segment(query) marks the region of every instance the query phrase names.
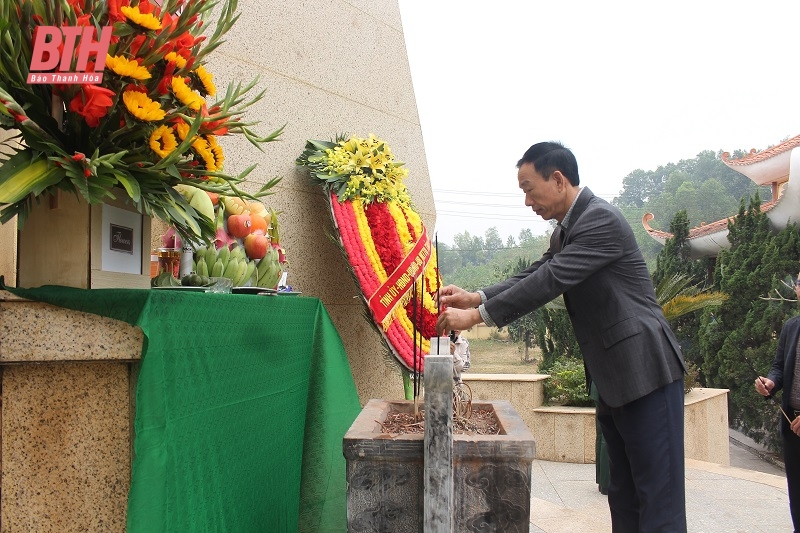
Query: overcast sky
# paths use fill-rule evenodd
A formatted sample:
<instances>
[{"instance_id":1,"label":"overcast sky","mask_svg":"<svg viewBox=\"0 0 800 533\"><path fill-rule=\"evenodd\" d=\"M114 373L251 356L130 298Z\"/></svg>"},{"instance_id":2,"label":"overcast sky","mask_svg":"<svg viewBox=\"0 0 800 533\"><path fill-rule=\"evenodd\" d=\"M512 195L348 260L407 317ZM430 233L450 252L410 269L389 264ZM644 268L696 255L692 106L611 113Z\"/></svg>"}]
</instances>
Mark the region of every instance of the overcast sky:
<instances>
[{"instance_id":1,"label":"overcast sky","mask_svg":"<svg viewBox=\"0 0 800 533\"><path fill-rule=\"evenodd\" d=\"M557 139L573 150L578 160L582 184L609 201L621 191L623 178L635 169L653 170L661 165L695 157L702 150L764 149L800 133L800 70L797 57L800 2L793 0L728 1L704 0L656 2L648 1L540 1L526 0L483 2L443 0L399 0L405 37L437 212L436 232L440 242L451 244L455 234L465 231L482 236L487 228L495 225L504 239L526 227L543 234L550 226L526 207L517 185L515 163L532 143Z\"/></svg>"}]
</instances>

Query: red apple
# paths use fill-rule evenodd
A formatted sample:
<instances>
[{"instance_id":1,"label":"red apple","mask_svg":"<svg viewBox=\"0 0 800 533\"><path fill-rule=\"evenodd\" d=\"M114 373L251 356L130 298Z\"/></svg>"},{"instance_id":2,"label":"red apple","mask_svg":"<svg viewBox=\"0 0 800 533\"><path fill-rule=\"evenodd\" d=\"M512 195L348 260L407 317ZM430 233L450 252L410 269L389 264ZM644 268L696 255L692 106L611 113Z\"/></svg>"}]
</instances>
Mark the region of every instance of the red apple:
<instances>
[{"instance_id":1,"label":"red apple","mask_svg":"<svg viewBox=\"0 0 800 533\"><path fill-rule=\"evenodd\" d=\"M227 224L228 233L236 238L244 238L250 234L250 229L252 224L250 216L245 214L240 215L232 215L228 217Z\"/></svg>"},{"instance_id":2,"label":"red apple","mask_svg":"<svg viewBox=\"0 0 800 533\"><path fill-rule=\"evenodd\" d=\"M248 258L253 259L262 259L266 255L269 245L269 240L265 235L258 233L254 233L245 237L244 242L245 252Z\"/></svg>"}]
</instances>

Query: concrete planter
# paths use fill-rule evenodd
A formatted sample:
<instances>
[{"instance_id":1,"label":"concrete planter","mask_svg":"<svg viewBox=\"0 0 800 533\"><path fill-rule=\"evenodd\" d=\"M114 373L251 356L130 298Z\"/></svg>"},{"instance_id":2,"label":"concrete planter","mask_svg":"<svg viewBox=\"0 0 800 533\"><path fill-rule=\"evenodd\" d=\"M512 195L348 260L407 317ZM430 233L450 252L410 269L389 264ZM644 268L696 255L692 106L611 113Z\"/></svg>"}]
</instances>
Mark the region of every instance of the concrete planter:
<instances>
[{"instance_id":1,"label":"concrete planter","mask_svg":"<svg viewBox=\"0 0 800 533\"><path fill-rule=\"evenodd\" d=\"M531 427L537 442L537 459L549 461L576 463L595 463L595 409L591 407L541 406L529 410L532 420ZM697 387L684 396L684 441L686 458L725 465L730 465L729 448L727 399L728 389L701 388Z\"/></svg>"},{"instance_id":2,"label":"concrete planter","mask_svg":"<svg viewBox=\"0 0 800 533\"><path fill-rule=\"evenodd\" d=\"M378 421L383 421L390 410L413 413L413 401L393 401L372 399L364 408L344 437L343 449L346 460L348 532L385 532L402 533L423 531L423 497L424 493L423 434L408 434L392 437L382 432ZM501 425L500 435L453 435L454 493L454 530L461 532L493 530L529 532L531 484L531 465L535 455L535 445L533 437L509 401L473 402L473 409L492 409Z\"/></svg>"}]
</instances>

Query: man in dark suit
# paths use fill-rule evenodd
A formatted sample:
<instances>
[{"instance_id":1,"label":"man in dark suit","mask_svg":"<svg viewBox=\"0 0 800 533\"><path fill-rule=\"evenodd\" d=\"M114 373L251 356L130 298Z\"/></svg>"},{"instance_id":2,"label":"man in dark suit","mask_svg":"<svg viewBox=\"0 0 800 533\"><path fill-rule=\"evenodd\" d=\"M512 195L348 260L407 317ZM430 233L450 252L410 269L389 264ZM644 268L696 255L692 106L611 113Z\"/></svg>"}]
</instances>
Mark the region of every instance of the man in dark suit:
<instances>
[{"instance_id":1,"label":"man in dark suit","mask_svg":"<svg viewBox=\"0 0 800 533\"><path fill-rule=\"evenodd\" d=\"M599 392L598 417L609 451L611 474L608 496L614 532L686 532L684 460L683 390L684 362L679 346L655 297L652 281L629 224L615 207L593 195L589 188L580 188L577 162L572 152L559 143L547 142L532 145L517 163L519 186L525 194L525 204L544 219L558 221L547 252L522 273L473 293L449 284L440 290L439 330L466 329L477 323L503 327L562 294L583 356L587 376Z\"/></svg>"},{"instance_id":2,"label":"man in dark suit","mask_svg":"<svg viewBox=\"0 0 800 533\"><path fill-rule=\"evenodd\" d=\"M800 347L798 340L800 336L800 315L788 320L782 328L777 351L771 368L766 377L760 376L755 380L755 387L758 393L769 396L783 389L781 405L780 428L783 441L783 451L785 471L787 479L790 509L795 531L800 530L800 365L797 364L798 360L797 352ZM800 300L800 280L795 280L795 290Z\"/></svg>"}]
</instances>

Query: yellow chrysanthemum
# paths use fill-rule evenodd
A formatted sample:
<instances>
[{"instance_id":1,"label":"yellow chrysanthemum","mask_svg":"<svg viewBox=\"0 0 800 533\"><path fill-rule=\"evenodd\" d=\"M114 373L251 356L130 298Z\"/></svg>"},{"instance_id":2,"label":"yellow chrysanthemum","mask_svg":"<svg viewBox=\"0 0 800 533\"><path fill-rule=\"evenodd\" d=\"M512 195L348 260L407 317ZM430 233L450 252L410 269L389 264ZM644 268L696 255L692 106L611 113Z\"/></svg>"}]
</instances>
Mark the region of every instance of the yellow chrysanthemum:
<instances>
[{"instance_id":1,"label":"yellow chrysanthemum","mask_svg":"<svg viewBox=\"0 0 800 533\"><path fill-rule=\"evenodd\" d=\"M130 90L126 90L122 96L123 101L128 111L135 117L140 120L147 121L156 121L164 119L166 112L160 107L159 103L152 100L145 94L137 91Z\"/></svg>"},{"instance_id":2,"label":"yellow chrysanthemum","mask_svg":"<svg viewBox=\"0 0 800 533\"><path fill-rule=\"evenodd\" d=\"M120 11L127 19L129 23L148 30L158 30L162 28L162 23L158 18L151 14L145 14L141 13L138 7L124 6L120 7Z\"/></svg>"},{"instance_id":3,"label":"yellow chrysanthemum","mask_svg":"<svg viewBox=\"0 0 800 533\"><path fill-rule=\"evenodd\" d=\"M176 76L172 78L171 85L173 93L179 101L194 111L199 111L205 101L187 85L183 77Z\"/></svg>"},{"instance_id":4,"label":"yellow chrysanthemum","mask_svg":"<svg viewBox=\"0 0 800 533\"><path fill-rule=\"evenodd\" d=\"M174 52L170 52L163 57L169 62L173 62L179 68L184 68L187 63L186 59Z\"/></svg>"},{"instance_id":5,"label":"yellow chrysanthemum","mask_svg":"<svg viewBox=\"0 0 800 533\"><path fill-rule=\"evenodd\" d=\"M205 95L216 96L216 88L213 82L213 75L206 70L202 65L200 65L192 71L193 76L199 82L195 87L199 90L201 94Z\"/></svg>"},{"instance_id":6,"label":"yellow chrysanthemum","mask_svg":"<svg viewBox=\"0 0 800 533\"><path fill-rule=\"evenodd\" d=\"M149 71L135 60L130 60L122 56L113 56L107 55L106 66L112 70L118 75L138 80L143 80L150 79L151 75Z\"/></svg>"},{"instance_id":7,"label":"yellow chrysanthemum","mask_svg":"<svg viewBox=\"0 0 800 533\"><path fill-rule=\"evenodd\" d=\"M151 135L149 141L149 146L160 158L164 158L174 151L178 145L177 140L171 128L161 124Z\"/></svg>"}]
</instances>

